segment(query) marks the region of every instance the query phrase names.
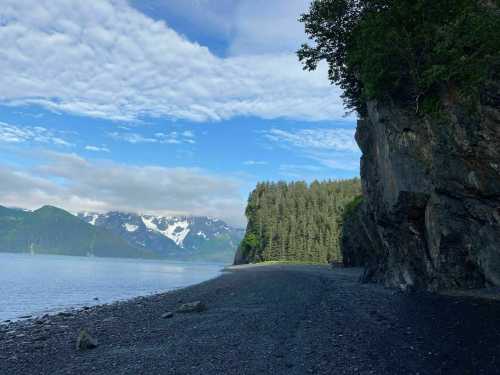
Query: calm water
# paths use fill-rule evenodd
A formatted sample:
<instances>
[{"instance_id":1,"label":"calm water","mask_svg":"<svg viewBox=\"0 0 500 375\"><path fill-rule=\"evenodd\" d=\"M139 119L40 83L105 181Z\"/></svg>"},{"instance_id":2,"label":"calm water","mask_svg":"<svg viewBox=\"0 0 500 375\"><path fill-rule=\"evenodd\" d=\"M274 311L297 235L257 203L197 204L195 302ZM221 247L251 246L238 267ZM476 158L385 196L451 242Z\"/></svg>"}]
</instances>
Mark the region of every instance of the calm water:
<instances>
[{"instance_id":1,"label":"calm water","mask_svg":"<svg viewBox=\"0 0 500 375\"><path fill-rule=\"evenodd\" d=\"M74 307L81 307L112 302L174 289L205 281L218 275L222 267L221 265L126 259L94 258L40 255L24 255L0 253L0 321L16 318L23 315L37 315L55 312Z\"/></svg>"}]
</instances>

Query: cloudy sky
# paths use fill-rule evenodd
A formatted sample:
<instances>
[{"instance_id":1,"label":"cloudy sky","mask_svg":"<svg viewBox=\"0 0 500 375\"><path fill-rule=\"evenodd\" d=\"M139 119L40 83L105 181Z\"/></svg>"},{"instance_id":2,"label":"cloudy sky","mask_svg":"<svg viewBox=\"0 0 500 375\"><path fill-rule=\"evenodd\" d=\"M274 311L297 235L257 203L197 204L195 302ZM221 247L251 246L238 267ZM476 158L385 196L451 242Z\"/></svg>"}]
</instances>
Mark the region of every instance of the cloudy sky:
<instances>
[{"instance_id":1,"label":"cloudy sky","mask_svg":"<svg viewBox=\"0 0 500 375\"><path fill-rule=\"evenodd\" d=\"M353 139L355 118L345 116L338 88L329 84L324 65L316 72L303 72L294 53L306 37L297 17L308 8L309 0L2 0L0 17L0 205L30 208L51 204L73 211L96 211L121 210L158 214L188 214L217 216L234 225L245 225L243 213L247 196L258 180L305 180L353 177L359 174L359 151Z\"/></svg>"}]
</instances>

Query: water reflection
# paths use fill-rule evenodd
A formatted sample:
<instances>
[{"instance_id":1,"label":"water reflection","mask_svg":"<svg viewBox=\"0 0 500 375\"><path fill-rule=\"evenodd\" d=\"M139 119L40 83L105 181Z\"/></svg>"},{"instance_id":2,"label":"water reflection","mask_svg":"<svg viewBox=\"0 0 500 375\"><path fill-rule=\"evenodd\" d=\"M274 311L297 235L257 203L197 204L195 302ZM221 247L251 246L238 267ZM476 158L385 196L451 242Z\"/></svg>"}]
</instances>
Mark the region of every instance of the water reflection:
<instances>
[{"instance_id":1,"label":"water reflection","mask_svg":"<svg viewBox=\"0 0 500 375\"><path fill-rule=\"evenodd\" d=\"M12 254L0 253L0 320L10 319L29 314L40 314L57 311L73 307L79 307L105 303L171 290L202 282L218 275L222 267L218 264L204 264L128 259L94 258L59 256Z\"/></svg>"}]
</instances>

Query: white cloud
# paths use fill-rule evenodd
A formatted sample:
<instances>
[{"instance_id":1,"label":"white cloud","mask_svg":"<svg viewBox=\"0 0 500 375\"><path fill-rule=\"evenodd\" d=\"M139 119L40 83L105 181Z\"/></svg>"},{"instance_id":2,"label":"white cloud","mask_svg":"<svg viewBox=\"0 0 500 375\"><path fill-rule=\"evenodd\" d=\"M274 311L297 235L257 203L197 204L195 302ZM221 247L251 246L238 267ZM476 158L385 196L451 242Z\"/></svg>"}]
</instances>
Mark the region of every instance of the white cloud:
<instances>
[{"instance_id":1,"label":"white cloud","mask_svg":"<svg viewBox=\"0 0 500 375\"><path fill-rule=\"evenodd\" d=\"M110 152L109 148L108 148L104 146L98 147L100 146L86 145L85 148L85 150L95 152L104 152L108 153Z\"/></svg>"},{"instance_id":2,"label":"white cloud","mask_svg":"<svg viewBox=\"0 0 500 375\"><path fill-rule=\"evenodd\" d=\"M304 25L298 22L299 16L307 10L311 0L252 0L250 1L239 1L235 9L235 13L233 29L235 36L231 42L230 53L234 55L261 53L295 52L299 47L307 38L304 31Z\"/></svg>"},{"instance_id":3,"label":"white cloud","mask_svg":"<svg viewBox=\"0 0 500 375\"><path fill-rule=\"evenodd\" d=\"M316 173L325 169L320 166L316 165L300 164L282 164L279 168L280 174L284 176L299 179L303 178L304 180L311 172Z\"/></svg>"},{"instance_id":4,"label":"white cloud","mask_svg":"<svg viewBox=\"0 0 500 375\"><path fill-rule=\"evenodd\" d=\"M187 130L181 133L182 136L188 138L194 138L195 136L195 135L192 131L188 130Z\"/></svg>"},{"instance_id":5,"label":"white cloud","mask_svg":"<svg viewBox=\"0 0 500 375\"><path fill-rule=\"evenodd\" d=\"M113 132L107 134L115 140L127 142L132 144L145 143L158 143L158 138L146 137L138 133Z\"/></svg>"},{"instance_id":6,"label":"white cloud","mask_svg":"<svg viewBox=\"0 0 500 375\"><path fill-rule=\"evenodd\" d=\"M38 104L53 110L120 120L133 120L146 115L202 121L226 119L235 116L255 116L263 118L287 117L296 119L321 120L340 118L344 112L338 89L329 85L325 68L313 73L303 72L294 53L235 56L223 59L212 54L207 48L189 41L161 22L152 20L120 0L105 0L86 2L75 0L4 0L0 9L0 86L0 102L9 105Z\"/></svg>"},{"instance_id":7,"label":"white cloud","mask_svg":"<svg viewBox=\"0 0 500 375\"><path fill-rule=\"evenodd\" d=\"M277 142L281 142L297 148L308 149L357 152L359 149L354 138L355 129L327 129L323 128L309 129L303 129L296 131L288 131L274 128L264 133L267 139Z\"/></svg>"},{"instance_id":8,"label":"white cloud","mask_svg":"<svg viewBox=\"0 0 500 375\"><path fill-rule=\"evenodd\" d=\"M269 163L266 161L260 161L252 160L248 160L243 163L245 165L251 166L262 165L266 165Z\"/></svg>"},{"instance_id":9,"label":"white cloud","mask_svg":"<svg viewBox=\"0 0 500 375\"><path fill-rule=\"evenodd\" d=\"M145 136L141 134L132 132L113 132L107 134L115 140L127 142L132 144L147 143L172 144L192 144L196 143L195 139L195 134L191 131L187 130L182 132L173 131L168 133L158 132L151 136Z\"/></svg>"},{"instance_id":10,"label":"white cloud","mask_svg":"<svg viewBox=\"0 0 500 375\"><path fill-rule=\"evenodd\" d=\"M244 200L240 192L240 183L235 179L213 175L199 169L181 168L168 168L156 166L129 166L107 161L90 161L76 155L45 152L37 156L44 161L31 171L15 169L0 165L0 188L1 204L29 208L36 208L46 204L58 206L74 212L83 210L100 211L119 210L167 215L207 215L221 218L234 225L244 225Z\"/></svg>"},{"instance_id":11,"label":"white cloud","mask_svg":"<svg viewBox=\"0 0 500 375\"><path fill-rule=\"evenodd\" d=\"M128 0L132 5L138 9L155 18L164 18L168 22L174 19L177 25L180 19L188 35L204 39L208 35L211 40L224 41L227 47L229 55L243 55L265 53L295 52L302 42L307 38L304 31L304 25L296 21L300 15L306 11L311 1L307 0L172 0L165 1L148 0Z\"/></svg>"},{"instance_id":12,"label":"white cloud","mask_svg":"<svg viewBox=\"0 0 500 375\"><path fill-rule=\"evenodd\" d=\"M75 145L63 139L53 131L40 126L21 126L0 122L0 142L5 143L16 143L16 144L32 142L33 143L52 144L58 146L71 147Z\"/></svg>"},{"instance_id":13,"label":"white cloud","mask_svg":"<svg viewBox=\"0 0 500 375\"><path fill-rule=\"evenodd\" d=\"M283 164L281 165L280 166L280 170L284 171L288 171L292 170L297 171L297 170L306 171L311 171L316 172L325 169L321 167L316 165L298 164Z\"/></svg>"},{"instance_id":14,"label":"white cloud","mask_svg":"<svg viewBox=\"0 0 500 375\"><path fill-rule=\"evenodd\" d=\"M175 20L177 24L182 23L186 29L200 36L218 40L225 40L229 38L234 27L234 13L237 6L243 0L170 0L166 1L150 0L127 0L131 5L155 19L165 19L170 24L169 20Z\"/></svg>"},{"instance_id":15,"label":"white cloud","mask_svg":"<svg viewBox=\"0 0 500 375\"><path fill-rule=\"evenodd\" d=\"M354 137L355 129L329 128L322 128L291 130L290 131L274 128L267 131L263 132L265 138L277 146L294 150L298 153L308 158L316 161L329 168L348 171L355 171L359 169L359 165L360 151L355 141Z\"/></svg>"}]
</instances>

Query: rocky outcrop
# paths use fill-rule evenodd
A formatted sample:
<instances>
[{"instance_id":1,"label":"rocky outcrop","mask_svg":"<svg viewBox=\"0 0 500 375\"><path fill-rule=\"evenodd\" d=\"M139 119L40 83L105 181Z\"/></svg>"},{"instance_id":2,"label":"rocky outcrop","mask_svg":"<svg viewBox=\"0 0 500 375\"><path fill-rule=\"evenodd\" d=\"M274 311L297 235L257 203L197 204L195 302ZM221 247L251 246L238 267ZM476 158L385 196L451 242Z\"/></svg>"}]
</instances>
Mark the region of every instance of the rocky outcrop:
<instances>
[{"instance_id":1,"label":"rocky outcrop","mask_svg":"<svg viewBox=\"0 0 500 375\"><path fill-rule=\"evenodd\" d=\"M439 119L435 116L423 116L400 106L369 103L368 116L358 122L356 139L362 151L361 170L364 200L355 224L345 227L351 232L358 232L358 241L344 242L344 252L355 254L363 251L366 268L364 280L381 282L389 286L434 290L449 288L469 288L500 284L500 91L498 85L492 84L481 94L481 102L474 112L459 104L450 89L442 95L443 114Z\"/></svg>"},{"instance_id":2,"label":"rocky outcrop","mask_svg":"<svg viewBox=\"0 0 500 375\"><path fill-rule=\"evenodd\" d=\"M363 203L362 199L356 199L348 205L343 216L342 231L341 239L342 259L343 266L348 267L360 267L368 263L369 254L365 249L370 247L370 240L366 234L366 230L360 230L364 224L363 224L366 213L363 207Z\"/></svg>"}]
</instances>

